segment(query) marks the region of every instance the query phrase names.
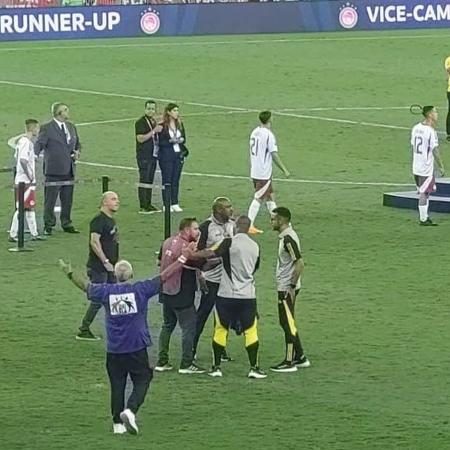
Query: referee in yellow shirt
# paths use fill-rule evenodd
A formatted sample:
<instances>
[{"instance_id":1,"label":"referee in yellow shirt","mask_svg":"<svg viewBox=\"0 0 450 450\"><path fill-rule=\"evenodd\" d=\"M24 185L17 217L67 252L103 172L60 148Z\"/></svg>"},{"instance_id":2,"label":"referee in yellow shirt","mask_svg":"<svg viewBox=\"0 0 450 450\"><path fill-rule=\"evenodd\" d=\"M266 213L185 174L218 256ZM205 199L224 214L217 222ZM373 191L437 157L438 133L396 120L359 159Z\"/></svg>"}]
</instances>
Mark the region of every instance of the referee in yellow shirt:
<instances>
[{"instance_id":1,"label":"referee in yellow shirt","mask_svg":"<svg viewBox=\"0 0 450 450\"><path fill-rule=\"evenodd\" d=\"M448 111L446 121L446 136L447 134L446 140L450 142L450 56L445 59L445 67L447 74L448 84L447 91L448 107Z\"/></svg>"}]
</instances>

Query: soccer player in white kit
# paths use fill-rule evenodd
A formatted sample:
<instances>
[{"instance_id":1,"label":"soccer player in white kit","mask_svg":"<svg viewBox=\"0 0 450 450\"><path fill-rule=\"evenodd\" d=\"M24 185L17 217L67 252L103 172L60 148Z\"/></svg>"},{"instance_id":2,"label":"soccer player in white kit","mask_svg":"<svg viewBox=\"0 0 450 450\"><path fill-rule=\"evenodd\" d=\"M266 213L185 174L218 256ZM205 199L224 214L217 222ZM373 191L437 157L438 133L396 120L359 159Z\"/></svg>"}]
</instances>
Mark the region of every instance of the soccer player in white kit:
<instances>
[{"instance_id":1,"label":"soccer player in white kit","mask_svg":"<svg viewBox=\"0 0 450 450\"><path fill-rule=\"evenodd\" d=\"M436 190L434 174L435 166L439 171L440 176L444 176L444 168L438 147L438 137L435 128L438 118L438 113L435 107L431 106L426 106L422 108L422 114L425 119L413 127L411 134L411 142L413 157L413 164L412 169L419 196L418 208L419 212L420 225L427 226L438 225L433 223L428 214L429 202L429 195Z\"/></svg>"},{"instance_id":2,"label":"soccer player in white kit","mask_svg":"<svg viewBox=\"0 0 450 450\"><path fill-rule=\"evenodd\" d=\"M253 225L262 203L264 200L270 214L276 207L272 185L272 161L282 170L287 178L291 175L281 160L278 154L278 149L275 136L271 130L271 111L264 111L259 114L260 125L252 131L250 138L250 152L251 174L255 189L254 199L252 201L249 208L248 215L251 221L250 234L256 234L264 232Z\"/></svg>"},{"instance_id":3,"label":"soccer player in white kit","mask_svg":"<svg viewBox=\"0 0 450 450\"><path fill-rule=\"evenodd\" d=\"M24 203L25 211L25 216L31 235L31 240L45 240L45 238L38 235L37 226L34 208L36 199L35 196L36 181L35 172L35 159L34 146L32 139L38 136L40 128L39 122L33 118L25 120L26 134L20 136L16 142L15 150L16 168L15 182L16 192L16 202L17 200L18 185L21 181L25 183ZM11 223L9 238L10 241L17 241L18 235L18 210L16 209Z\"/></svg>"}]
</instances>

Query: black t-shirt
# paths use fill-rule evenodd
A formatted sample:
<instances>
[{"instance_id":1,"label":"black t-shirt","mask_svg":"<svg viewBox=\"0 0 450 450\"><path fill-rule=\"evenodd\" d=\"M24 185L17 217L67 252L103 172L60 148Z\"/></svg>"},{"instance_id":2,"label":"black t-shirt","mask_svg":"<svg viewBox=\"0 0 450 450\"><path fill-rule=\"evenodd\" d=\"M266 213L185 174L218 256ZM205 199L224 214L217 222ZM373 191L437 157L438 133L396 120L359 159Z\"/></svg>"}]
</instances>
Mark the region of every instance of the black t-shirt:
<instances>
[{"instance_id":1,"label":"black t-shirt","mask_svg":"<svg viewBox=\"0 0 450 450\"><path fill-rule=\"evenodd\" d=\"M140 144L136 139L136 153L138 159L149 159L153 157L154 147L156 136ZM135 135L144 135L148 133L156 126L156 122L153 118L149 118L145 115L138 119L135 123Z\"/></svg>"},{"instance_id":2,"label":"black t-shirt","mask_svg":"<svg viewBox=\"0 0 450 450\"><path fill-rule=\"evenodd\" d=\"M102 212L101 212L96 216L94 217L90 223L90 227L89 240L90 240L91 233L96 233L100 235L100 241L102 249L106 257L113 266L118 261L119 253L119 234L115 220ZM103 263L94 252L89 242L89 259L88 257L87 267L98 271L105 270Z\"/></svg>"}]
</instances>

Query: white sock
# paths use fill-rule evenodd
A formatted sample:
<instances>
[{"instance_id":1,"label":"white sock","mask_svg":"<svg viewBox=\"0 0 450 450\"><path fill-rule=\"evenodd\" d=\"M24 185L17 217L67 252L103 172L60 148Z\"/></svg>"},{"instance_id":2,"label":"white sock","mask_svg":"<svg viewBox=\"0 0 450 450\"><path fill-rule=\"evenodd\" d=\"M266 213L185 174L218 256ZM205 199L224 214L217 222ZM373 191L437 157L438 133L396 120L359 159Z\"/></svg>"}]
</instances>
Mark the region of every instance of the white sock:
<instances>
[{"instance_id":1,"label":"white sock","mask_svg":"<svg viewBox=\"0 0 450 450\"><path fill-rule=\"evenodd\" d=\"M249 208L248 215L251 221L252 226L260 209L260 203L258 200L254 199L253 199L251 204Z\"/></svg>"},{"instance_id":2,"label":"white sock","mask_svg":"<svg viewBox=\"0 0 450 450\"><path fill-rule=\"evenodd\" d=\"M273 201L266 201L266 206L270 214L273 210L277 207L275 202Z\"/></svg>"},{"instance_id":3,"label":"white sock","mask_svg":"<svg viewBox=\"0 0 450 450\"><path fill-rule=\"evenodd\" d=\"M17 238L18 232L18 210L16 210L13 216L11 225L10 230L10 237L13 238Z\"/></svg>"},{"instance_id":4,"label":"white sock","mask_svg":"<svg viewBox=\"0 0 450 450\"><path fill-rule=\"evenodd\" d=\"M25 216L31 236L37 236L38 234L37 229L37 225L36 220L35 211L25 211Z\"/></svg>"},{"instance_id":5,"label":"white sock","mask_svg":"<svg viewBox=\"0 0 450 450\"><path fill-rule=\"evenodd\" d=\"M419 212L419 217L421 222L423 222L427 220L428 216L428 202L424 205L420 205L418 206Z\"/></svg>"}]
</instances>

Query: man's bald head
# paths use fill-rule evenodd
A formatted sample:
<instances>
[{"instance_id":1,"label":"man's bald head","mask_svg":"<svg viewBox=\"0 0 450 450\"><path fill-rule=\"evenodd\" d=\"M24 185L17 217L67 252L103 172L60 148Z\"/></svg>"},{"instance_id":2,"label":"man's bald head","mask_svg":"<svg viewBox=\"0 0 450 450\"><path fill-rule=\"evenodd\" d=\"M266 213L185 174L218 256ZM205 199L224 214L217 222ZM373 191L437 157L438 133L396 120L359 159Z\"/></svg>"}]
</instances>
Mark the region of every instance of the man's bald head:
<instances>
[{"instance_id":1,"label":"man's bald head","mask_svg":"<svg viewBox=\"0 0 450 450\"><path fill-rule=\"evenodd\" d=\"M251 225L251 221L249 217L245 215L240 215L236 220L236 225L237 233L245 233L247 234Z\"/></svg>"},{"instance_id":2,"label":"man's bald head","mask_svg":"<svg viewBox=\"0 0 450 450\"><path fill-rule=\"evenodd\" d=\"M101 203L101 208L104 212L115 213L119 208L120 202L118 194L112 191L108 191L102 194Z\"/></svg>"}]
</instances>

